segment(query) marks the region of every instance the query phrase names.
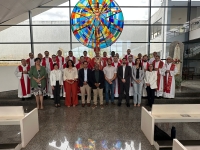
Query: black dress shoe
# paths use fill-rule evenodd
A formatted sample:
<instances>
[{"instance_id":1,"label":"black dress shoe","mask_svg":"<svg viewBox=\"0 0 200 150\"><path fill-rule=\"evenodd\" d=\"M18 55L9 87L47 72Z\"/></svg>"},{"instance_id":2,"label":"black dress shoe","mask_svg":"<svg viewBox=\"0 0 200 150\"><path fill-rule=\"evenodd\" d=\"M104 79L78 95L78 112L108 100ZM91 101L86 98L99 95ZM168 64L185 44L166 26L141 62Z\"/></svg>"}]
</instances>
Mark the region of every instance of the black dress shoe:
<instances>
[{"instance_id":1,"label":"black dress shoe","mask_svg":"<svg viewBox=\"0 0 200 150\"><path fill-rule=\"evenodd\" d=\"M118 103L119 108L121 105L121 103Z\"/></svg>"},{"instance_id":2,"label":"black dress shoe","mask_svg":"<svg viewBox=\"0 0 200 150\"><path fill-rule=\"evenodd\" d=\"M125 104L128 106L126 107L130 107L130 104L129 103Z\"/></svg>"},{"instance_id":3,"label":"black dress shoe","mask_svg":"<svg viewBox=\"0 0 200 150\"><path fill-rule=\"evenodd\" d=\"M23 101L25 101L25 98L20 99Z\"/></svg>"}]
</instances>

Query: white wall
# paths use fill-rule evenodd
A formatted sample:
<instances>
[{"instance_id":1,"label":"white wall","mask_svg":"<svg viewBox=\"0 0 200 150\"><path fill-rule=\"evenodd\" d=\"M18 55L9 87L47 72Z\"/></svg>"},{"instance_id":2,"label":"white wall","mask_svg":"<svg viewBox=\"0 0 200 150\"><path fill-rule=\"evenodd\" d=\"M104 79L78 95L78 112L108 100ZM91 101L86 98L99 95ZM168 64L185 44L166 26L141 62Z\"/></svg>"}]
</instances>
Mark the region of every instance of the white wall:
<instances>
[{"instance_id":1,"label":"white wall","mask_svg":"<svg viewBox=\"0 0 200 150\"><path fill-rule=\"evenodd\" d=\"M16 76L14 74L16 67L17 66L0 66L0 92L10 91L12 90L16 90L18 87L18 80Z\"/></svg>"}]
</instances>

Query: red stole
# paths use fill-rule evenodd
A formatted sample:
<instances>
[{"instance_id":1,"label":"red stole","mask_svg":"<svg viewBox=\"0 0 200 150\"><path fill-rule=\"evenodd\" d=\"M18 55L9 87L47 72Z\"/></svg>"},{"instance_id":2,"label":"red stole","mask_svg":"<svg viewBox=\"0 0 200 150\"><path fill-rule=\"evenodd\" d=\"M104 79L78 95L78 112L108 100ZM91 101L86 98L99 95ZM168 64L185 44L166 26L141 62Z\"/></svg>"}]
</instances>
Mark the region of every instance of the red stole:
<instances>
[{"instance_id":1,"label":"red stole","mask_svg":"<svg viewBox=\"0 0 200 150\"><path fill-rule=\"evenodd\" d=\"M129 62L128 61L126 65L129 66ZM132 62L132 66L134 66L134 64L136 63Z\"/></svg>"},{"instance_id":2,"label":"red stole","mask_svg":"<svg viewBox=\"0 0 200 150\"><path fill-rule=\"evenodd\" d=\"M107 62L108 58L106 57L102 57L103 63L103 67L106 67L107 66Z\"/></svg>"},{"instance_id":3,"label":"red stole","mask_svg":"<svg viewBox=\"0 0 200 150\"><path fill-rule=\"evenodd\" d=\"M76 63L76 59L73 55L72 57L72 61L74 62L75 65ZM68 59L71 60L70 57L71 56L67 56Z\"/></svg>"},{"instance_id":4,"label":"red stole","mask_svg":"<svg viewBox=\"0 0 200 150\"><path fill-rule=\"evenodd\" d=\"M88 64L91 60L91 58L90 58L86 56L85 58L84 56L84 60L88 62Z\"/></svg>"},{"instance_id":5,"label":"red stole","mask_svg":"<svg viewBox=\"0 0 200 150\"><path fill-rule=\"evenodd\" d=\"M158 67L157 76L157 90L159 90L160 86L160 80L161 76L159 72L159 69L162 69L164 63L160 60ZM154 60L152 63L152 64L155 70L155 65L156 61Z\"/></svg>"},{"instance_id":6,"label":"red stole","mask_svg":"<svg viewBox=\"0 0 200 150\"><path fill-rule=\"evenodd\" d=\"M170 93L172 81L172 77L173 78L169 72L168 78L168 82L167 79L167 72L166 75L164 78L164 92L169 93ZM170 71L174 71L175 67L175 64L171 64Z\"/></svg>"},{"instance_id":7,"label":"red stole","mask_svg":"<svg viewBox=\"0 0 200 150\"><path fill-rule=\"evenodd\" d=\"M21 76L20 82L22 90L22 95L25 96L28 94L30 94L30 80L31 79L27 78L27 90L25 84L24 77L23 73L22 74L22 78ZM23 72L23 68L20 64L18 67L19 72L22 72ZM26 72L27 71L31 70L30 69L30 66L28 64Z\"/></svg>"},{"instance_id":8,"label":"red stole","mask_svg":"<svg viewBox=\"0 0 200 150\"><path fill-rule=\"evenodd\" d=\"M51 72L53 69L53 62L51 58L49 56L49 61ZM46 59L45 56L42 60L42 66L46 67Z\"/></svg>"},{"instance_id":9,"label":"red stole","mask_svg":"<svg viewBox=\"0 0 200 150\"><path fill-rule=\"evenodd\" d=\"M117 68L121 66L122 65L118 62ZM115 67L114 63L115 64L113 61L112 66Z\"/></svg>"},{"instance_id":10,"label":"red stole","mask_svg":"<svg viewBox=\"0 0 200 150\"><path fill-rule=\"evenodd\" d=\"M63 68L64 70L67 66L66 62L63 66Z\"/></svg>"},{"instance_id":11,"label":"red stole","mask_svg":"<svg viewBox=\"0 0 200 150\"><path fill-rule=\"evenodd\" d=\"M29 57L26 61L29 66L30 64L30 59Z\"/></svg>"},{"instance_id":12,"label":"red stole","mask_svg":"<svg viewBox=\"0 0 200 150\"><path fill-rule=\"evenodd\" d=\"M59 56L56 56L56 60L59 64L60 61ZM64 63L64 57L61 56L62 60L62 66Z\"/></svg>"},{"instance_id":13,"label":"red stole","mask_svg":"<svg viewBox=\"0 0 200 150\"><path fill-rule=\"evenodd\" d=\"M147 62L145 63L147 63L146 68L143 69L149 70L148 69L150 64ZM144 68L144 64L143 66L144 61L142 61L142 65Z\"/></svg>"},{"instance_id":14,"label":"red stole","mask_svg":"<svg viewBox=\"0 0 200 150\"><path fill-rule=\"evenodd\" d=\"M83 67L83 63L79 62L76 66L77 70L84 68Z\"/></svg>"},{"instance_id":15,"label":"red stole","mask_svg":"<svg viewBox=\"0 0 200 150\"><path fill-rule=\"evenodd\" d=\"M131 56L132 56L133 59L133 55L130 54L129 56L127 55L125 55L126 60L128 60L128 57Z\"/></svg>"},{"instance_id":16,"label":"red stole","mask_svg":"<svg viewBox=\"0 0 200 150\"><path fill-rule=\"evenodd\" d=\"M59 66L57 67L60 68L60 65L59 60L56 60L56 62L52 62L52 64L56 64L55 63ZM55 68L51 67L54 68L52 70Z\"/></svg>"},{"instance_id":17,"label":"red stole","mask_svg":"<svg viewBox=\"0 0 200 150\"><path fill-rule=\"evenodd\" d=\"M92 68L93 69L96 63L99 64L99 70L103 70L103 67L101 63L102 61L102 57L99 58L101 59L96 59L96 57L92 58L92 59L90 64Z\"/></svg>"}]
</instances>

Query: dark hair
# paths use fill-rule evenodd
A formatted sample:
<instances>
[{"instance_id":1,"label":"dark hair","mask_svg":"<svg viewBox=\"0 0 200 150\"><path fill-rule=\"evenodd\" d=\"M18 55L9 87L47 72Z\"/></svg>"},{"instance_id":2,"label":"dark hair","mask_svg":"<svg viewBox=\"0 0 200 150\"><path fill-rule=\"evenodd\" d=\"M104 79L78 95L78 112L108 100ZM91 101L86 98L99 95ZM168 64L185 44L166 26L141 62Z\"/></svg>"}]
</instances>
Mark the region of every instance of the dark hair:
<instances>
[{"instance_id":1,"label":"dark hair","mask_svg":"<svg viewBox=\"0 0 200 150\"><path fill-rule=\"evenodd\" d=\"M72 67L74 67L74 62L71 60L68 60L67 63L66 68L69 68L69 64L68 66L69 61L72 63Z\"/></svg>"},{"instance_id":2,"label":"dark hair","mask_svg":"<svg viewBox=\"0 0 200 150\"><path fill-rule=\"evenodd\" d=\"M80 56L80 59L83 57L85 56Z\"/></svg>"},{"instance_id":3,"label":"dark hair","mask_svg":"<svg viewBox=\"0 0 200 150\"><path fill-rule=\"evenodd\" d=\"M85 53L86 52L87 54L87 51L82 52Z\"/></svg>"},{"instance_id":4,"label":"dark hair","mask_svg":"<svg viewBox=\"0 0 200 150\"><path fill-rule=\"evenodd\" d=\"M154 66L151 64L150 64L147 70L150 71L149 68L151 65L153 67L152 71L153 69L154 71Z\"/></svg>"},{"instance_id":5,"label":"dark hair","mask_svg":"<svg viewBox=\"0 0 200 150\"><path fill-rule=\"evenodd\" d=\"M48 52L49 54L49 51L45 51L44 53Z\"/></svg>"},{"instance_id":6,"label":"dark hair","mask_svg":"<svg viewBox=\"0 0 200 150\"><path fill-rule=\"evenodd\" d=\"M127 60L125 57L121 60L125 60L123 59Z\"/></svg>"},{"instance_id":7,"label":"dark hair","mask_svg":"<svg viewBox=\"0 0 200 150\"><path fill-rule=\"evenodd\" d=\"M139 69L140 67L142 71L143 66L142 66L140 58L136 58L135 62L135 66L137 64L137 60L140 60L139 67Z\"/></svg>"},{"instance_id":8,"label":"dark hair","mask_svg":"<svg viewBox=\"0 0 200 150\"><path fill-rule=\"evenodd\" d=\"M53 53L52 57L56 57L55 53L54 55Z\"/></svg>"},{"instance_id":9,"label":"dark hair","mask_svg":"<svg viewBox=\"0 0 200 150\"><path fill-rule=\"evenodd\" d=\"M55 66L58 66L57 62L56 64L55 62L53 65L53 69Z\"/></svg>"},{"instance_id":10,"label":"dark hair","mask_svg":"<svg viewBox=\"0 0 200 150\"><path fill-rule=\"evenodd\" d=\"M69 53L73 51L71 51L71 50L67 52Z\"/></svg>"},{"instance_id":11,"label":"dark hair","mask_svg":"<svg viewBox=\"0 0 200 150\"><path fill-rule=\"evenodd\" d=\"M37 58L34 59L34 62L38 61L39 59L41 63L41 59L37 57Z\"/></svg>"},{"instance_id":12,"label":"dark hair","mask_svg":"<svg viewBox=\"0 0 200 150\"><path fill-rule=\"evenodd\" d=\"M83 64L86 62L88 65L88 62L86 61L84 61Z\"/></svg>"}]
</instances>

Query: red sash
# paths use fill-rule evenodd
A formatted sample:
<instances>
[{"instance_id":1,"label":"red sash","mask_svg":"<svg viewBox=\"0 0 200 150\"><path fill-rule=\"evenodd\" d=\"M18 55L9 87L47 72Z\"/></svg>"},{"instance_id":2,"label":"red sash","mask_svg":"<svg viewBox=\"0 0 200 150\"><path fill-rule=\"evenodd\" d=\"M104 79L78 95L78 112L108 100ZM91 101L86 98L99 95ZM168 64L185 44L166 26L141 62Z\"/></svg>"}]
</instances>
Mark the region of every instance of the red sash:
<instances>
[{"instance_id":1,"label":"red sash","mask_svg":"<svg viewBox=\"0 0 200 150\"><path fill-rule=\"evenodd\" d=\"M121 66L120 62L119 64L118 62L117 68ZM115 67L114 63L112 63L112 66Z\"/></svg>"},{"instance_id":2,"label":"red sash","mask_svg":"<svg viewBox=\"0 0 200 150\"><path fill-rule=\"evenodd\" d=\"M132 62L132 66L136 65L134 64L136 63ZM129 62L125 65L129 66Z\"/></svg>"},{"instance_id":3,"label":"red sash","mask_svg":"<svg viewBox=\"0 0 200 150\"><path fill-rule=\"evenodd\" d=\"M92 59L90 64L92 68L93 69L96 63L95 61L95 57L93 58ZM102 62L102 58L100 58L99 66L99 70L103 70L103 67L101 63Z\"/></svg>"},{"instance_id":4,"label":"red sash","mask_svg":"<svg viewBox=\"0 0 200 150\"><path fill-rule=\"evenodd\" d=\"M80 61L76 66L77 70L84 68L83 67L83 65ZM81 67L81 65L82 65L82 66Z\"/></svg>"},{"instance_id":5,"label":"red sash","mask_svg":"<svg viewBox=\"0 0 200 150\"><path fill-rule=\"evenodd\" d=\"M143 69L149 70L148 69L150 64L147 62L145 63L147 63L146 68ZM143 62L145 61L142 61L142 66L144 67Z\"/></svg>"},{"instance_id":6,"label":"red sash","mask_svg":"<svg viewBox=\"0 0 200 150\"><path fill-rule=\"evenodd\" d=\"M53 62L51 58L49 58L49 62L51 71L53 70ZM42 66L46 67L46 61L45 56L42 61Z\"/></svg>"},{"instance_id":7,"label":"red sash","mask_svg":"<svg viewBox=\"0 0 200 150\"><path fill-rule=\"evenodd\" d=\"M125 57L128 61L128 57L131 56L132 56L133 59L133 55L130 54L129 56L127 55L125 55Z\"/></svg>"},{"instance_id":8,"label":"red sash","mask_svg":"<svg viewBox=\"0 0 200 150\"><path fill-rule=\"evenodd\" d=\"M159 90L160 86L160 80L161 76L159 72L159 68L160 70L162 68L164 63L161 61L159 63L157 74L157 90ZM152 63L152 64L155 69L155 61L156 63L155 59Z\"/></svg>"},{"instance_id":9,"label":"red sash","mask_svg":"<svg viewBox=\"0 0 200 150\"><path fill-rule=\"evenodd\" d=\"M63 66L63 69L65 69L67 65L66 62Z\"/></svg>"},{"instance_id":10,"label":"red sash","mask_svg":"<svg viewBox=\"0 0 200 150\"><path fill-rule=\"evenodd\" d=\"M56 60L59 64L60 61L59 56L56 56ZM64 57L61 56L62 60L62 66L64 63Z\"/></svg>"},{"instance_id":11,"label":"red sash","mask_svg":"<svg viewBox=\"0 0 200 150\"><path fill-rule=\"evenodd\" d=\"M55 62L58 66L59 69L60 67L59 59L58 61L56 60L57 61L52 63L55 64ZM53 69L54 69L54 68L53 67Z\"/></svg>"},{"instance_id":12,"label":"red sash","mask_svg":"<svg viewBox=\"0 0 200 150\"><path fill-rule=\"evenodd\" d=\"M170 93L172 81L172 77L170 73L169 72L168 79L168 83L167 80L167 72L166 75L164 78L164 92L169 93ZM170 71L174 71L175 67L175 64L171 64Z\"/></svg>"},{"instance_id":13,"label":"red sash","mask_svg":"<svg viewBox=\"0 0 200 150\"><path fill-rule=\"evenodd\" d=\"M31 79L27 78L27 90L25 84L24 77L23 73L22 74L22 78L21 76L20 82L22 90L22 95L25 96L28 94L30 94L30 80ZM20 64L20 66L18 66L19 73L20 72L23 72L23 68ZM30 66L28 64L27 69L28 72L30 70Z\"/></svg>"},{"instance_id":14,"label":"red sash","mask_svg":"<svg viewBox=\"0 0 200 150\"><path fill-rule=\"evenodd\" d=\"M71 61L75 62L73 63L76 64L76 59L73 55L72 58L73 60ZM70 58L70 56L66 57L70 60L72 60Z\"/></svg>"}]
</instances>

